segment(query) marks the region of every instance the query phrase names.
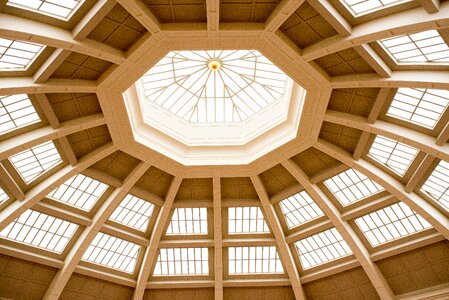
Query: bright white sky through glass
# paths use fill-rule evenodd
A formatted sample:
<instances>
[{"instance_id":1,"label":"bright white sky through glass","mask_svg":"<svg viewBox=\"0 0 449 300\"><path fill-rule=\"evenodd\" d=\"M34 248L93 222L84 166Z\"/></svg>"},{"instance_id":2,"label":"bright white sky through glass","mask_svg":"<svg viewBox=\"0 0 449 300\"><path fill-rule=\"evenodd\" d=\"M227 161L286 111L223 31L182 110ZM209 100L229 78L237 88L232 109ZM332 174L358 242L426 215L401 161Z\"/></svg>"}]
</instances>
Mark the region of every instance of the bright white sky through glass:
<instances>
[{"instance_id":1,"label":"bright white sky through glass","mask_svg":"<svg viewBox=\"0 0 449 300\"><path fill-rule=\"evenodd\" d=\"M85 176L81 174L79 174L71 178L56 189L49 193L48 197L61 201L85 210L89 211L104 192L108 186L101 182Z\"/></svg>"},{"instance_id":2,"label":"bright white sky through glass","mask_svg":"<svg viewBox=\"0 0 449 300\"><path fill-rule=\"evenodd\" d=\"M45 46L41 45L23 41L12 40L0 38L0 71L25 70L28 68L44 47Z\"/></svg>"},{"instance_id":3,"label":"bright white sky through glass","mask_svg":"<svg viewBox=\"0 0 449 300\"><path fill-rule=\"evenodd\" d=\"M414 159L418 152L417 149L397 141L378 135L377 135L369 151L368 155L379 162L383 164L401 176L404 175L407 170Z\"/></svg>"},{"instance_id":4,"label":"bright white sky through glass","mask_svg":"<svg viewBox=\"0 0 449 300\"><path fill-rule=\"evenodd\" d=\"M353 169L349 169L343 172L324 181L324 183L326 186L333 194L341 204L345 206L362 199L384 190L382 187L364 175L357 171Z\"/></svg>"},{"instance_id":5,"label":"bright white sky through glass","mask_svg":"<svg viewBox=\"0 0 449 300\"><path fill-rule=\"evenodd\" d=\"M4 190L4 188L3 190L0 186L0 204L7 200L8 198L9 200L9 197Z\"/></svg>"},{"instance_id":6,"label":"bright white sky through glass","mask_svg":"<svg viewBox=\"0 0 449 300\"><path fill-rule=\"evenodd\" d=\"M229 274L253 274L276 273L284 273L284 272L277 250L275 246L258 246L254 247L228 247L228 255L229 263L228 268Z\"/></svg>"},{"instance_id":7,"label":"bright white sky through glass","mask_svg":"<svg viewBox=\"0 0 449 300\"><path fill-rule=\"evenodd\" d=\"M387 115L414 123L418 125L433 129L439 119L446 109L449 103L449 91L447 90L426 89L404 88L399 88L387 112Z\"/></svg>"},{"instance_id":8,"label":"bright white sky through glass","mask_svg":"<svg viewBox=\"0 0 449 300\"><path fill-rule=\"evenodd\" d=\"M258 233L269 233L270 231L264 219L261 209L258 207L228 207L228 232L231 234Z\"/></svg>"},{"instance_id":9,"label":"bright white sky through glass","mask_svg":"<svg viewBox=\"0 0 449 300\"><path fill-rule=\"evenodd\" d=\"M146 73L142 80L147 99L161 106L187 121L204 123L227 122L239 122L246 119L280 98L286 91L287 76L258 51L254 50L217 50L215 51L177 51L171 52ZM222 66L217 70L211 70L207 64L215 59Z\"/></svg>"},{"instance_id":10,"label":"bright white sky through glass","mask_svg":"<svg viewBox=\"0 0 449 300\"><path fill-rule=\"evenodd\" d=\"M208 248L161 248L155 267L153 275L158 276L165 276L176 275L180 276L191 275L209 275L208 254Z\"/></svg>"},{"instance_id":11,"label":"bright white sky through glass","mask_svg":"<svg viewBox=\"0 0 449 300\"><path fill-rule=\"evenodd\" d=\"M207 234L207 208L176 208L173 213L172 219L167 229L166 235L191 234Z\"/></svg>"},{"instance_id":12,"label":"bright white sky through glass","mask_svg":"<svg viewBox=\"0 0 449 300\"><path fill-rule=\"evenodd\" d=\"M102 265L126 272L131 273L133 272L136 264L138 254L141 248L139 245L99 232L94 239L84 254L82 258L84 260Z\"/></svg>"},{"instance_id":13,"label":"bright white sky through glass","mask_svg":"<svg viewBox=\"0 0 449 300\"><path fill-rule=\"evenodd\" d=\"M50 141L45 143L38 145L26 150L19 153L9 158L9 159L14 166L22 177L26 183L29 183L46 171L50 169L58 164L62 162L62 160L55 146L52 141Z\"/></svg>"},{"instance_id":14,"label":"bright white sky through glass","mask_svg":"<svg viewBox=\"0 0 449 300\"><path fill-rule=\"evenodd\" d=\"M421 190L432 198L437 201L441 204L449 211L449 163L443 160L440 161L440 162L431 174L422 187Z\"/></svg>"},{"instance_id":15,"label":"bright white sky through glass","mask_svg":"<svg viewBox=\"0 0 449 300\"><path fill-rule=\"evenodd\" d=\"M302 191L298 193L285 199L280 202L280 206L286 220L288 228L292 228L321 216L325 214L322 211L305 191Z\"/></svg>"},{"instance_id":16,"label":"bright white sky through glass","mask_svg":"<svg viewBox=\"0 0 449 300\"><path fill-rule=\"evenodd\" d=\"M356 16L360 14L372 12L390 6L410 1L411 0L342 0L353 14L354 15Z\"/></svg>"},{"instance_id":17,"label":"bright white sky through glass","mask_svg":"<svg viewBox=\"0 0 449 300\"><path fill-rule=\"evenodd\" d=\"M154 209L154 205L144 200L130 194L128 194L122 201L112 214L109 219L134 228L141 231L145 231L147 227L150 218Z\"/></svg>"},{"instance_id":18,"label":"bright white sky through glass","mask_svg":"<svg viewBox=\"0 0 449 300\"><path fill-rule=\"evenodd\" d=\"M7 226L4 230L0 232L0 236L9 239L54 252L61 253L77 229L79 225L32 210L27 210L22 215Z\"/></svg>"},{"instance_id":19,"label":"bright white sky through glass","mask_svg":"<svg viewBox=\"0 0 449 300\"><path fill-rule=\"evenodd\" d=\"M346 242L335 227L330 229L301 240L295 243L301 263L304 269L307 269L351 254L353 254Z\"/></svg>"},{"instance_id":20,"label":"bright white sky through glass","mask_svg":"<svg viewBox=\"0 0 449 300\"><path fill-rule=\"evenodd\" d=\"M393 57L397 62L412 63L419 63L432 62L436 63L441 62L449 62L449 48L436 29L413 34L398 36L381 40L380 42L384 47Z\"/></svg>"},{"instance_id":21,"label":"bright white sky through glass","mask_svg":"<svg viewBox=\"0 0 449 300\"><path fill-rule=\"evenodd\" d=\"M0 96L0 134L2 134L15 129L41 121L40 119L34 108L34 107L26 94L17 94L19 95Z\"/></svg>"},{"instance_id":22,"label":"bright white sky through glass","mask_svg":"<svg viewBox=\"0 0 449 300\"><path fill-rule=\"evenodd\" d=\"M8 0L7 5L16 7L28 10L58 18L66 20L77 10L84 1L85 0Z\"/></svg>"},{"instance_id":23,"label":"bright white sky through glass","mask_svg":"<svg viewBox=\"0 0 449 300\"><path fill-rule=\"evenodd\" d=\"M420 231L431 227L431 225L414 211L409 208L406 204L399 202L354 220L373 247Z\"/></svg>"}]
</instances>

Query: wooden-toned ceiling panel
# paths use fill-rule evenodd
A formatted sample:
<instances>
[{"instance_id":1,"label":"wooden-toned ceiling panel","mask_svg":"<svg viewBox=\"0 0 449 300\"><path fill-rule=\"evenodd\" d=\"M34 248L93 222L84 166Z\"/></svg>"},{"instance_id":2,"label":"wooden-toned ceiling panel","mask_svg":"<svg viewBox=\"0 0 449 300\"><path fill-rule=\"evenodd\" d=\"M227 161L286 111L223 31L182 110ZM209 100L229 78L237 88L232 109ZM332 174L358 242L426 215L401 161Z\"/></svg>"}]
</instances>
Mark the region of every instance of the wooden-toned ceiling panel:
<instances>
[{"instance_id":1,"label":"wooden-toned ceiling panel","mask_svg":"<svg viewBox=\"0 0 449 300\"><path fill-rule=\"evenodd\" d=\"M53 268L30 262L4 255L0 255L0 299L42 299L57 270Z\"/></svg>"},{"instance_id":2,"label":"wooden-toned ceiling panel","mask_svg":"<svg viewBox=\"0 0 449 300\"><path fill-rule=\"evenodd\" d=\"M124 180L132 171L136 167L140 161L137 159L121 151L115 151L114 153L108 156L94 164L91 168L95 169L107 175L111 176L120 180Z\"/></svg>"},{"instance_id":3,"label":"wooden-toned ceiling panel","mask_svg":"<svg viewBox=\"0 0 449 300\"><path fill-rule=\"evenodd\" d=\"M292 288L289 285L284 287L257 287L235 288L224 288L224 299L229 300L269 300L273 299L280 300L294 300L295 298Z\"/></svg>"},{"instance_id":4,"label":"wooden-toned ceiling panel","mask_svg":"<svg viewBox=\"0 0 449 300\"><path fill-rule=\"evenodd\" d=\"M371 283L367 275L361 267L357 267L357 268L317 280L310 283L304 284L304 289L307 299L363 299L380 299L374 287Z\"/></svg>"},{"instance_id":5,"label":"wooden-toned ceiling panel","mask_svg":"<svg viewBox=\"0 0 449 300\"><path fill-rule=\"evenodd\" d=\"M357 129L352 128L337 124L327 122L323 122L320 133L319 137L333 144L334 144L351 153L353 153L356 147L362 131Z\"/></svg>"},{"instance_id":6,"label":"wooden-toned ceiling panel","mask_svg":"<svg viewBox=\"0 0 449 300\"><path fill-rule=\"evenodd\" d=\"M51 78L69 78L74 79L95 80L99 78L112 64L112 63L97 58L91 57L83 54L72 52L66 59L56 70L52 75Z\"/></svg>"},{"instance_id":7,"label":"wooden-toned ceiling panel","mask_svg":"<svg viewBox=\"0 0 449 300\"><path fill-rule=\"evenodd\" d=\"M332 167L339 166L341 162L315 148L310 148L298 154L291 158L307 175L311 177Z\"/></svg>"},{"instance_id":8,"label":"wooden-toned ceiling panel","mask_svg":"<svg viewBox=\"0 0 449 300\"><path fill-rule=\"evenodd\" d=\"M249 22L258 23L265 22L279 2L279 0L220 0L220 22Z\"/></svg>"},{"instance_id":9,"label":"wooden-toned ceiling panel","mask_svg":"<svg viewBox=\"0 0 449 300\"><path fill-rule=\"evenodd\" d=\"M68 139L77 158L79 158L108 143L112 140L108 129L106 125L100 126L81 131L68 135Z\"/></svg>"},{"instance_id":10,"label":"wooden-toned ceiling panel","mask_svg":"<svg viewBox=\"0 0 449 300\"><path fill-rule=\"evenodd\" d=\"M396 295L414 291L449 282L449 241L444 241L433 244L379 261L377 263L380 269L393 291Z\"/></svg>"},{"instance_id":11,"label":"wooden-toned ceiling panel","mask_svg":"<svg viewBox=\"0 0 449 300\"><path fill-rule=\"evenodd\" d=\"M177 300L196 299L201 300L214 300L214 288L198 288L196 289L159 289L146 290L143 299L146 300L160 300L164 299Z\"/></svg>"},{"instance_id":12,"label":"wooden-toned ceiling panel","mask_svg":"<svg viewBox=\"0 0 449 300\"><path fill-rule=\"evenodd\" d=\"M173 179L173 176L155 167L150 167L146 173L137 181L136 186L146 190L162 198L165 198L170 185Z\"/></svg>"},{"instance_id":13,"label":"wooden-toned ceiling panel","mask_svg":"<svg viewBox=\"0 0 449 300\"><path fill-rule=\"evenodd\" d=\"M349 48L317 59L314 61L330 76L336 76L354 74L358 74L375 73L374 69L353 49Z\"/></svg>"},{"instance_id":14,"label":"wooden-toned ceiling panel","mask_svg":"<svg viewBox=\"0 0 449 300\"><path fill-rule=\"evenodd\" d=\"M356 115L364 117L368 117L371 110L374 102L379 90L378 88L360 88L358 89L337 89L332 92L328 106L328 109L337 111L342 112L350 113Z\"/></svg>"},{"instance_id":15,"label":"wooden-toned ceiling panel","mask_svg":"<svg viewBox=\"0 0 449 300\"><path fill-rule=\"evenodd\" d=\"M124 300L131 299L134 289L130 287L123 286L102 280L74 273L70 278L61 295L61 299L81 299L116 300Z\"/></svg>"},{"instance_id":16,"label":"wooden-toned ceiling panel","mask_svg":"<svg viewBox=\"0 0 449 300\"><path fill-rule=\"evenodd\" d=\"M89 35L88 37L94 40L99 41L126 52L139 38L141 38L146 31L144 27L121 6L117 4Z\"/></svg>"},{"instance_id":17,"label":"wooden-toned ceiling panel","mask_svg":"<svg viewBox=\"0 0 449 300\"><path fill-rule=\"evenodd\" d=\"M98 114L102 112L97 96L94 94L81 93L77 94L71 93L55 93L53 94L46 94L47 97L57 117L60 122L64 122L86 116L96 114Z\"/></svg>"},{"instance_id":18,"label":"wooden-toned ceiling panel","mask_svg":"<svg viewBox=\"0 0 449 300\"><path fill-rule=\"evenodd\" d=\"M281 165L279 164L260 174L260 177L262 181L269 196L271 196L287 188L298 184L294 177Z\"/></svg>"},{"instance_id":19,"label":"wooden-toned ceiling panel","mask_svg":"<svg viewBox=\"0 0 449 300\"><path fill-rule=\"evenodd\" d=\"M176 200L209 200L213 199L213 194L212 179L208 178L191 179L187 178L183 179L176 196Z\"/></svg>"},{"instance_id":20,"label":"wooden-toned ceiling panel","mask_svg":"<svg viewBox=\"0 0 449 300\"><path fill-rule=\"evenodd\" d=\"M336 35L338 34L329 23L320 15L306 2L295 11L279 29L287 36L300 48L304 48L316 43L326 38Z\"/></svg>"},{"instance_id":21,"label":"wooden-toned ceiling panel","mask_svg":"<svg viewBox=\"0 0 449 300\"><path fill-rule=\"evenodd\" d=\"M144 0L144 2L158 19L162 23L172 23L195 22L207 22L206 11L206 0Z\"/></svg>"},{"instance_id":22,"label":"wooden-toned ceiling panel","mask_svg":"<svg viewBox=\"0 0 449 300\"><path fill-rule=\"evenodd\" d=\"M258 199L258 196L251 181L249 177L243 177L239 178L221 178L221 191L222 199Z\"/></svg>"}]
</instances>

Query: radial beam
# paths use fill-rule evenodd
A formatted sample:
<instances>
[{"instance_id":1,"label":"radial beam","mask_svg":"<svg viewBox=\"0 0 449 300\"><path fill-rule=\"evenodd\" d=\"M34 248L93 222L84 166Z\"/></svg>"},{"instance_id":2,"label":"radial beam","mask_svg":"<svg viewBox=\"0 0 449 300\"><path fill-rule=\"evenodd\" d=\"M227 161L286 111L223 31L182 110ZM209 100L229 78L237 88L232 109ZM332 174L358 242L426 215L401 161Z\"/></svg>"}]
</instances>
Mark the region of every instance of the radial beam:
<instances>
[{"instance_id":1,"label":"radial beam","mask_svg":"<svg viewBox=\"0 0 449 300\"><path fill-rule=\"evenodd\" d=\"M29 94L44 93L68 93L72 92L87 93L95 93L97 90L97 85L96 81L71 79L50 79L43 83L35 83L33 78L27 77L5 77L0 79L0 95L8 95L25 93Z\"/></svg>"},{"instance_id":2,"label":"radial beam","mask_svg":"<svg viewBox=\"0 0 449 300\"><path fill-rule=\"evenodd\" d=\"M276 240L279 254L280 257L286 270L287 275L289 276L296 299L306 299L300 280L299 274L294 261L290 248L286 241L284 232L278 219L273 206L270 202L268 195L259 176L253 174L250 178L261 202L265 219L273 234Z\"/></svg>"},{"instance_id":3,"label":"radial beam","mask_svg":"<svg viewBox=\"0 0 449 300\"><path fill-rule=\"evenodd\" d=\"M439 11L440 7L440 0L418 0L418 1L425 10L430 14L436 13Z\"/></svg>"},{"instance_id":4,"label":"radial beam","mask_svg":"<svg viewBox=\"0 0 449 300\"><path fill-rule=\"evenodd\" d=\"M210 31L217 31L219 30L220 16L220 1L218 0L206 0L206 4L207 22L207 29Z\"/></svg>"},{"instance_id":5,"label":"radial beam","mask_svg":"<svg viewBox=\"0 0 449 300\"><path fill-rule=\"evenodd\" d=\"M214 219L214 262L215 300L223 300L223 247L222 242L223 238L222 229L222 216L221 193L221 185L219 177L213 177L213 197Z\"/></svg>"},{"instance_id":6,"label":"radial beam","mask_svg":"<svg viewBox=\"0 0 449 300\"><path fill-rule=\"evenodd\" d=\"M375 263L371 259L368 251L360 239L356 234L354 230L347 222L343 220L341 214L332 202L316 185L311 183L307 175L291 160L288 160L282 163L282 164L289 172L294 177L329 218L335 227L343 237L355 256L358 260L368 276L381 299L395 299L394 294L384 277Z\"/></svg>"},{"instance_id":7,"label":"radial beam","mask_svg":"<svg viewBox=\"0 0 449 300\"><path fill-rule=\"evenodd\" d=\"M50 77L52 75L71 53L71 51L60 48L59 49L55 49L48 59L43 63L35 73L32 80L36 83L42 83L48 80Z\"/></svg>"},{"instance_id":8,"label":"radial beam","mask_svg":"<svg viewBox=\"0 0 449 300\"><path fill-rule=\"evenodd\" d=\"M152 266L157 258L158 246L160 240L164 232L166 225L169 221L172 206L180 185L182 181L182 177L175 177L172 182L168 191L163 205L161 208L152 233L150 238L150 242L145 252L141 267L140 268L136 288L133 295L133 300L138 300L143 299L147 282L150 275Z\"/></svg>"},{"instance_id":9,"label":"radial beam","mask_svg":"<svg viewBox=\"0 0 449 300\"><path fill-rule=\"evenodd\" d=\"M158 20L142 0L115 0L122 6L152 34L156 33L160 31L160 24Z\"/></svg>"},{"instance_id":10,"label":"radial beam","mask_svg":"<svg viewBox=\"0 0 449 300\"><path fill-rule=\"evenodd\" d=\"M320 138L314 146L318 149L360 172L382 186L386 190L400 201L402 201L424 218L438 231L449 240L449 219L432 205L421 197L415 193L407 193L404 185L395 178L376 166L362 159L357 161L353 159L351 155L342 149L321 139Z\"/></svg>"},{"instance_id":11,"label":"radial beam","mask_svg":"<svg viewBox=\"0 0 449 300\"><path fill-rule=\"evenodd\" d=\"M390 68L378 54L367 44L363 44L354 47L354 50L373 68L380 77L382 77L387 78L391 76L391 72L392 72Z\"/></svg>"},{"instance_id":12,"label":"radial beam","mask_svg":"<svg viewBox=\"0 0 449 300\"><path fill-rule=\"evenodd\" d=\"M282 0L275 8L270 15L267 20L265 24L265 30L272 32L276 32L282 25L305 1L306 0Z\"/></svg>"},{"instance_id":13,"label":"radial beam","mask_svg":"<svg viewBox=\"0 0 449 300\"><path fill-rule=\"evenodd\" d=\"M48 300L58 300L65 286L85 252L95 237L109 217L134 185L148 169L150 167L147 163L141 162L127 177L121 187L114 190L114 191L106 200L102 205L93 218L91 225L87 226L67 255L64 261L64 266L58 271L50 285L43 299Z\"/></svg>"},{"instance_id":14,"label":"radial beam","mask_svg":"<svg viewBox=\"0 0 449 300\"><path fill-rule=\"evenodd\" d=\"M9 173L0 162L0 175L1 181L5 186L7 190L16 200L20 201L24 199L25 195L21 188L19 186L14 180Z\"/></svg>"},{"instance_id":15,"label":"radial beam","mask_svg":"<svg viewBox=\"0 0 449 300\"><path fill-rule=\"evenodd\" d=\"M82 40L86 38L94 29L106 16L112 9L117 3L113 0L98 0L95 4L85 16L81 20L75 27L72 31L72 35L75 40Z\"/></svg>"},{"instance_id":16,"label":"radial beam","mask_svg":"<svg viewBox=\"0 0 449 300\"><path fill-rule=\"evenodd\" d=\"M411 177L408 181L405 187L405 191L409 193L415 190L415 189L421 181L426 173L432 165L435 160L436 159L432 156L427 154L420 164L416 169Z\"/></svg>"},{"instance_id":17,"label":"radial beam","mask_svg":"<svg viewBox=\"0 0 449 300\"><path fill-rule=\"evenodd\" d=\"M352 27L348 22L334 7L328 0L321 0L319 1L309 1L309 4L329 23L336 31L339 35L343 37L347 37L351 35Z\"/></svg>"},{"instance_id":18,"label":"radial beam","mask_svg":"<svg viewBox=\"0 0 449 300\"><path fill-rule=\"evenodd\" d=\"M20 201L16 200L0 212L0 231L4 229L9 224L23 213L41 200L49 193L67 180L90 166L98 161L114 152L117 149L110 143L101 147L82 157L76 166L66 166L50 176L34 187L25 194L24 200Z\"/></svg>"}]
</instances>

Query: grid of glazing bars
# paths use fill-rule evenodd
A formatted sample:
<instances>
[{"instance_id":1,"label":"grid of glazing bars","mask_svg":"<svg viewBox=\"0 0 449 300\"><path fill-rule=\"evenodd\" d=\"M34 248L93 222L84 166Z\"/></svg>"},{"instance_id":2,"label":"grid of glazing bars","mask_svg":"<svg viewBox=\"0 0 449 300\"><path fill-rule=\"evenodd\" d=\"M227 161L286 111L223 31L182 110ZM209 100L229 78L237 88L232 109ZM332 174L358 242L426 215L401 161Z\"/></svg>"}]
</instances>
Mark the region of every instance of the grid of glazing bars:
<instances>
[{"instance_id":1,"label":"grid of glazing bars","mask_svg":"<svg viewBox=\"0 0 449 300\"><path fill-rule=\"evenodd\" d=\"M77 174L77 175L71 178L64 183L56 189L49 193L48 197L61 201L82 209L89 211L104 192L108 187L108 185L81 174Z\"/></svg>"},{"instance_id":2,"label":"grid of glazing bars","mask_svg":"<svg viewBox=\"0 0 449 300\"><path fill-rule=\"evenodd\" d=\"M173 213L171 221L167 229L166 235L189 234L207 234L208 231L207 226L207 208L176 208Z\"/></svg>"},{"instance_id":3,"label":"grid of glazing bars","mask_svg":"<svg viewBox=\"0 0 449 300\"><path fill-rule=\"evenodd\" d=\"M441 62L449 62L449 47L440 35L437 30L430 30L413 34L405 35L384 39L380 41L383 46L397 62L409 62L413 63L434 62L436 63Z\"/></svg>"},{"instance_id":4,"label":"grid of glazing bars","mask_svg":"<svg viewBox=\"0 0 449 300\"><path fill-rule=\"evenodd\" d=\"M40 119L34 108L34 107L26 94L17 94L19 95L0 96L0 134L6 133L6 132L35 123L39 122Z\"/></svg>"},{"instance_id":5,"label":"grid of glazing bars","mask_svg":"<svg viewBox=\"0 0 449 300\"><path fill-rule=\"evenodd\" d=\"M259 207L228 207L228 232L232 234L257 233L266 233L270 232L270 231L264 219L263 213Z\"/></svg>"},{"instance_id":6,"label":"grid of glazing bars","mask_svg":"<svg viewBox=\"0 0 449 300\"><path fill-rule=\"evenodd\" d=\"M304 190L298 193L285 199L280 202L280 206L286 220L288 228L292 228L299 225L324 215L322 211L318 206L312 199Z\"/></svg>"},{"instance_id":7,"label":"grid of glazing bars","mask_svg":"<svg viewBox=\"0 0 449 300\"><path fill-rule=\"evenodd\" d=\"M382 187L361 173L353 169L349 169L324 181L325 186L329 189L339 202L344 206L348 205L384 190Z\"/></svg>"},{"instance_id":8,"label":"grid of glazing bars","mask_svg":"<svg viewBox=\"0 0 449 300\"><path fill-rule=\"evenodd\" d=\"M377 161L383 164L401 176L405 174L418 152L419 151L415 148L407 145L385 137L377 135L368 153L368 155Z\"/></svg>"},{"instance_id":9,"label":"grid of glazing bars","mask_svg":"<svg viewBox=\"0 0 449 300\"><path fill-rule=\"evenodd\" d=\"M408 207L405 203L400 202L355 219L355 222L371 244L373 246L377 246L423 230L432 226L419 215Z\"/></svg>"},{"instance_id":10,"label":"grid of glazing bars","mask_svg":"<svg viewBox=\"0 0 449 300\"><path fill-rule=\"evenodd\" d=\"M150 218L153 212L155 206L153 204L146 201L130 194L128 194L122 201L118 207L113 212L109 219L133 228L137 229L141 231L145 231L147 227Z\"/></svg>"},{"instance_id":11,"label":"grid of glazing bars","mask_svg":"<svg viewBox=\"0 0 449 300\"><path fill-rule=\"evenodd\" d=\"M189 275L209 275L208 252L208 248L161 248L156 263L153 275L158 276Z\"/></svg>"},{"instance_id":12,"label":"grid of glazing bars","mask_svg":"<svg viewBox=\"0 0 449 300\"><path fill-rule=\"evenodd\" d=\"M0 204L9 199L9 197L4 190L4 188L3 190L0 186Z\"/></svg>"},{"instance_id":13,"label":"grid of glazing bars","mask_svg":"<svg viewBox=\"0 0 449 300\"><path fill-rule=\"evenodd\" d=\"M17 70L26 70L31 64L45 46L41 45L23 41L12 40L0 38L0 71Z\"/></svg>"},{"instance_id":14,"label":"grid of glazing bars","mask_svg":"<svg viewBox=\"0 0 449 300\"><path fill-rule=\"evenodd\" d=\"M8 0L7 5L16 7L32 11L43 14L46 14L57 18L68 19L70 15L74 13L85 0Z\"/></svg>"},{"instance_id":15,"label":"grid of glazing bars","mask_svg":"<svg viewBox=\"0 0 449 300\"><path fill-rule=\"evenodd\" d=\"M303 269L308 269L312 267L326 263L351 254L352 252L348 245L336 228L331 228L331 229L324 231L301 240L297 241L295 244Z\"/></svg>"},{"instance_id":16,"label":"grid of glazing bars","mask_svg":"<svg viewBox=\"0 0 449 300\"><path fill-rule=\"evenodd\" d=\"M49 141L31 148L23 151L9 158L9 159L26 183L29 183L35 179L43 173L53 167L62 162L62 160L53 142Z\"/></svg>"},{"instance_id":17,"label":"grid of glazing bars","mask_svg":"<svg viewBox=\"0 0 449 300\"><path fill-rule=\"evenodd\" d=\"M386 114L390 116L408 121L429 128L433 129L436 124L446 109L449 103L449 91L445 90L426 89L404 88L399 88Z\"/></svg>"},{"instance_id":18,"label":"grid of glazing bars","mask_svg":"<svg viewBox=\"0 0 449 300\"><path fill-rule=\"evenodd\" d=\"M253 274L276 273L283 273L284 271L277 250L275 246L257 246L253 247L228 247L228 262L229 260L228 270L229 274Z\"/></svg>"},{"instance_id":19,"label":"grid of glazing bars","mask_svg":"<svg viewBox=\"0 0 449 300\"><path fill-rule=\"evenodd\" d=\"M410 1L411 0L342 0L346 5L354 16L371 12L391 6Z\"/></svg>"},{"instance_id":20,"label":"grid of glazing bars","mask_svg":"<svg viewBox=\"0 0 449 300\"><path fill-rule=\"evenodd\" d=\"M422 187L421 190L432 198L440 203L449 211L449 163L443 160L441 160Z\"/></svg>"},{"instance_id":21,"label":"grid of glazing bars","mask_svg":"<svg viewBox=\"0 0 449 300\"><path fill-rule=\"evenodd\" d=\"M131 273L134 271L138 255L141 248L140 246L131 242L99 232L94 239L82 257L83 260L119 270L124 272Z\"/></svg>"},{"instance_id":22,"label":"grid of glazing bars","mask_svg":"<svg viewBox=\"0 0 449 300\"><path fill-rule=\"evenodd\" d=\"M5 228L0 234L1 237L5 238L26 244L54 252L61 253L78 228L79 226L76 224L35 211L29 209Z\"/></svg>"}]
</instances>

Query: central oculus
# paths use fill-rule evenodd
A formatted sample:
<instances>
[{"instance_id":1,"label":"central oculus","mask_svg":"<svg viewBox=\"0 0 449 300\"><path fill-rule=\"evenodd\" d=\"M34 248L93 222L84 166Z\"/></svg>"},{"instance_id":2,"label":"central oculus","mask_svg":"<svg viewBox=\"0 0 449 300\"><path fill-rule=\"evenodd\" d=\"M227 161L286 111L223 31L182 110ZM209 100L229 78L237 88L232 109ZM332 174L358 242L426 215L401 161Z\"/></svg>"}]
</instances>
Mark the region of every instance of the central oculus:
<instances>
[{"instance_id":1,"label":"central oculus","mask_svg":"<svg viewBox=\"0 0 449 300\"><path fill-rule=\"evenodd\" d=\"M146 99L160 106L188 122L197 123L232 123L241 122L253 116L283 96L287 91L288 76L257 50L211 50L209 51L174 51L169 53L145 74L142 79L143 88Z\"/></svg>"}]
</instances>

